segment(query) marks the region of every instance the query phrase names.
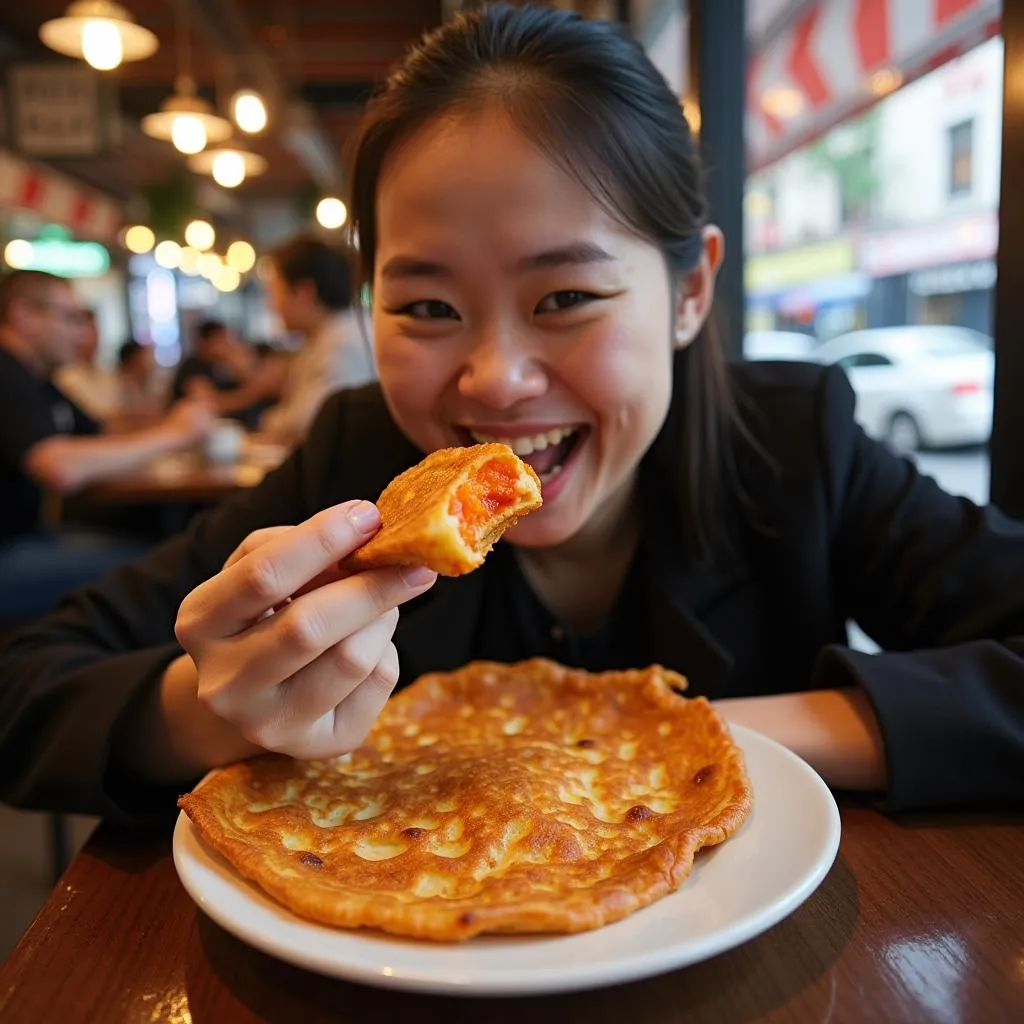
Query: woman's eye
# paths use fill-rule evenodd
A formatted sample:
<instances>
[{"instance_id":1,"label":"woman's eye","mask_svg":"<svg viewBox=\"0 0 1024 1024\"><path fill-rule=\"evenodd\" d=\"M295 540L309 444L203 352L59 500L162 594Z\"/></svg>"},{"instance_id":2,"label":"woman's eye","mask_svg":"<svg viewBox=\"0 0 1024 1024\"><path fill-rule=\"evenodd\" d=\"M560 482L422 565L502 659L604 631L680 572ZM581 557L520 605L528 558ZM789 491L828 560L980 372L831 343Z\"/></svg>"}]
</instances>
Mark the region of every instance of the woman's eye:
<instances>
[{"instance_id":1,"label":"woman's eye","mask_svg":"<svg viewBox=\"0 0 1024 1024\"><path fill-rule=\"evenodd\" d=\"M458 319L458 315L450 305L438 300L423 300L406 305L395 312L401 315L405 315L417 319Z\"/></svg>"},{"instance_id":2,"label":"woman's eye","mask_svg":"<svg viewBox=\"0 0 1024 1024\"><path fill-rule=\"evenodd\" d=\"M553 293L542 300L537 307L537 312L553 312L565 310L590 302L598 297L592 293L576 290L567 290Z\"/></svg>"}]
</instances>

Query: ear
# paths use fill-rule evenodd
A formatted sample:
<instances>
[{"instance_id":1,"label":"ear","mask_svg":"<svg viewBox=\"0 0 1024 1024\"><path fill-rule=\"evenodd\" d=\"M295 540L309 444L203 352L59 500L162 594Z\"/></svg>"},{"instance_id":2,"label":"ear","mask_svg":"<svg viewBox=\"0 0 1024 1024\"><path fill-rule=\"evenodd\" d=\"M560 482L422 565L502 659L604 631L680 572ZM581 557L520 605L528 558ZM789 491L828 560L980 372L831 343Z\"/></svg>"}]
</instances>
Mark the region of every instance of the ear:
<instances>
[{"instance_id":1,"label":"ear","mask_svg":"<svg viewBox=\"0 0 1024 1024\"><path fill-rule=\"evenodd\" d=\"M708 317L713 303L715 281L725 253L724 237L718 226L708 225L702 229L703 250L697 266L680 280L674 324L673 342L676 348L685 348L698 336Z\"/></svg>"}]
</instances>

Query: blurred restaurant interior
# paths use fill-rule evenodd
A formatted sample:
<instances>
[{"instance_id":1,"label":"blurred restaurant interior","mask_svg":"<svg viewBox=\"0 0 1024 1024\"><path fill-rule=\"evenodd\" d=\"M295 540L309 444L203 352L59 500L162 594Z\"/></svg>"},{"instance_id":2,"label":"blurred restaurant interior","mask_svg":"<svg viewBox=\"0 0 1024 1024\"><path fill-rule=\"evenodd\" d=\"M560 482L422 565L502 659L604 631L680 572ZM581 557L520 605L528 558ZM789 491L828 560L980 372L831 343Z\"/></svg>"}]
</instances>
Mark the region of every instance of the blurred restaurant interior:
<instances>
[{"instance_id":1,"label":"blurred restaurant interior","mask_svg":"<svg viewBox=\"0 0 1024 1024\"><path fill-rule=\"evenodd\" d=\"M712 213L729 244L717 299L733 358L836 361L849 372L865 429L919 462L947 488L1024 518L1024 250L1013 232L1024 222L1024 193L1012 185L1024 158L1024 4L988 0L558 0L592 17L624 20L678 94L706 161ZM347 154L364 105L391 66L419 36L461 7L459 0L71 0L5 0L0 10L0 271L36 268L71 280L79 304L94 315L98 344L83 357L94 380L117 378L122 402L132 384L130 360L142 352L150 423L165 415L173 394L194 394L178 375L188 359L214 364L237 386L273 378L244 409L221 405L216 427L145 467L88 484L83 495L111 515L129 510L165 537L201 508L260 480L298 438L259 429L283 393L280 381L313 335L274 301L274 255L297 236L358 245L347 230ZM0 960L48 893L53 874L93 824L0 810Z\"/></svg>"}]
</instances>

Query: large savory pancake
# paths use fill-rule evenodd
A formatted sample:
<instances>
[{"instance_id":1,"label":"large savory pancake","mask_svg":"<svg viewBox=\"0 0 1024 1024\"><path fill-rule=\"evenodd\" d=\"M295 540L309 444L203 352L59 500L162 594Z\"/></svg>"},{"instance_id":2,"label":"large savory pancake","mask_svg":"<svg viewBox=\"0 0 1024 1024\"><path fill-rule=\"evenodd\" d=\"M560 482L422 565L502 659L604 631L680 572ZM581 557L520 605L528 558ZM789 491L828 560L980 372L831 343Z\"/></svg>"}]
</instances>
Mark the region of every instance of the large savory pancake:
<instances>
[{"instance_id":1,"label":"large savory pancake","mask_svg":"<svg viewBox=\"0 0 1024 1024\"><path fill-rule=\"evenodd\" d=\"M379 533L342 563L344 569L355 570L398 565L422 565L448 576L462 575L478 567L504 531L519 518L542 504L541 483L533 469L504 444L488 443L435 451L413 467L396 477L383 491L376 503L383 523Z\"/></svg>"},{"instance_id":2,"label":"large savory pancake","mask_svg":"<svg viewBox=\"0 0 1024 1024\"><path fill-rule=\"evenodd\" d=\"M741 754L722 719L706 700L681 697L684 679L659 667L593 675L536 659L513 666L480 662L451 673L425 676L390 700L363 746L342 759L305 763L270 755L217 771L179 802L207 842L272 896L301 916L340 927L377 927L392 933L442 941L463 940L484 932L579 932L617 920L675 890L686 880L700 847L721 843L744 823L753 797Z\"/></svg>"}]
</instances>

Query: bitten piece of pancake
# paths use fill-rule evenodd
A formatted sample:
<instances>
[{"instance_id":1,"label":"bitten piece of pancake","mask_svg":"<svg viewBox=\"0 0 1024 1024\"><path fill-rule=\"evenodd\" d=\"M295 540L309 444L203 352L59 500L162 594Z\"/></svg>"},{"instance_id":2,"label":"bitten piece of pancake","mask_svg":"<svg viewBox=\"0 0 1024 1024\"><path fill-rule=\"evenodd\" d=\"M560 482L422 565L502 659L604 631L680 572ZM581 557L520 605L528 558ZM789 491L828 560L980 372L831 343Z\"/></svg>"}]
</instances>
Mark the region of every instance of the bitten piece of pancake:
<instances>
[{"instance_id":1,"label":"bitten piece of pancake","mask_svg":"<svg viewBox=\"0 0 1024 1024\"><path fill-rule=\"evenodd\" d=\"M521 517L542 505L541 484L536 472L503 443L490 443L437 450L393 480L384 490L377 502L383 524L376 536L342 562L342 568L351 571L390 566L414 565L427 567L444 576L459 576L478 568L501 535Z\"/></svg>"}]
</instances>

